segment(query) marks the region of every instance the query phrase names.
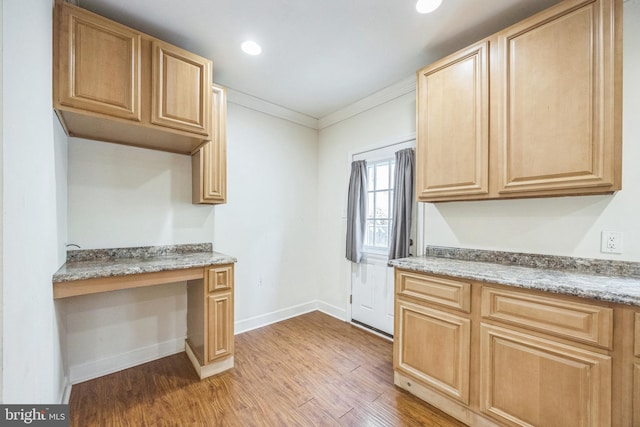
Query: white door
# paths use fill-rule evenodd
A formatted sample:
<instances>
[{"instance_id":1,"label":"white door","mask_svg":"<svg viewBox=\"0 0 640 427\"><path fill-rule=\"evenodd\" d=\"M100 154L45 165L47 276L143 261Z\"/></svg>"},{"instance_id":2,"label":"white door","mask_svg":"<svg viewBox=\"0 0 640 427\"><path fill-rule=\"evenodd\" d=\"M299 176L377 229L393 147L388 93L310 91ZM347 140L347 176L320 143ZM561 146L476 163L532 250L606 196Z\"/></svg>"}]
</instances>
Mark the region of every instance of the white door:
<instances>
[{"instance_id":1,"label":"white door","mask_svg":"<svg viewBox=\"0 0 640 427\"><path fill-rule=\"evenodd\" d=\"M352 320L393 336L394 318L394 289L393 269L387 266L388 257L366 254L360 264L352 264Z\"/></svg>"},{"instance_id":2,"label":"white door","mask_svg":"<svg viewBox=\"0 0 640 427\"><path fill-rule=\"evenodd\" d=\"M352 265L351 296L352 294L351 320L393 336L394 318L394 286L393 269L387 266L393 214L392 209L395 163L395 152L405 148L415 147L415 139L409 139L398 143L391 144L379 149L369 150L353 156L353 160L367 160L367 212L366 227L363 251L364 255L361 263ZM415 228L412 223L412 236L415 237Z\"/></svg>"}]
</instances>

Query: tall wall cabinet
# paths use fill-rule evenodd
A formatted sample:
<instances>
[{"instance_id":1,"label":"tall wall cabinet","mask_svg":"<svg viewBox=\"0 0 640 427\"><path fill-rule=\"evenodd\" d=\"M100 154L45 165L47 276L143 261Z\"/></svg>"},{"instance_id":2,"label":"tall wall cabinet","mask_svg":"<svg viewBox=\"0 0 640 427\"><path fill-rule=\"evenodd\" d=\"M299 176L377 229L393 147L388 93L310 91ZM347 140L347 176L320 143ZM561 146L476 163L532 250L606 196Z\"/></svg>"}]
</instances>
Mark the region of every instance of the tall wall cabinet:
<instances>
[{"instance_id":1,"label":"tall wall cabinet","mask_svg":"<svg viewBox=\"0 0 640 427\"><path fill-rule=\"evenodd\" d=\"M53 104L68 135L185 154L189 154L203 142L211 139L211 100L212 62L207 59L62 1L56 0L54 13Z\"/></svg>"},{"instance_id":2,"label":"tall wall cabinet","mask_svg":"<svg viewBox=\"0 0 640 427\"><path fill-rule=\"evenodd\" d=\"M212 107L213 119L213 131L211 141L206 142L199 147L192 156L192 202L198 204L221 204L226 203L226 107L227 100L225 87L213 85Z\"/></svg>"},{"instance_id":3,"label":"tall wall cabinet","mask_svg":"<svg viewBox=\"0 0 640 427\"><path fill-rule=\"evenodd\" d=\"M422 201L441 201L611 193L621 188L621 130L622 86L621 0L566 0L473 45L417 71L418 134L417 139L417 200Z\"/></svg>"}]
</instances>

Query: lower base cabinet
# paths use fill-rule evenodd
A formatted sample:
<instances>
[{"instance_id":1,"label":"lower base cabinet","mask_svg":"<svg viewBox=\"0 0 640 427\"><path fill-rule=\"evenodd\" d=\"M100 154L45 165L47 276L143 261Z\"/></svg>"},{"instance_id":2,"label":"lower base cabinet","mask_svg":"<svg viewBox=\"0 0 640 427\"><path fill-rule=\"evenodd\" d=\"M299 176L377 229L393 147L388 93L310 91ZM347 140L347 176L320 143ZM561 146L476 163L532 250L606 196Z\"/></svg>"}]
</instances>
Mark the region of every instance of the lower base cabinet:
<instances>
[{"instance_id":1,"label":"lower base cabinet","mask_svg":"<svg viewBox=\"0 0 640 427\"><path fill-rule=\"evenodd\" d=\"M465 403L469 402L469 369L470 347L470 320L465 318L400 300L397 304L397 314L401 319L395 335L396 339L395 344L399 348L396 352L395 368L414 376L440 391L452 397Z\"/></svg>"},{"instance_id":2,"label":"lower base cabinet","mask_svg":"<svg viewBox=\"0 0 640 427\"><path fill-rule=\"evenodd\" d=\"M394 380L397 385L470 426L607 427L640 426L640 315L630 306L472 281L462 282L458 279L395 268L395 313ZM449 284L465 291L456 299L470 303L452 305L449 298L435 298L451 289L428 284Z\"/></svg>"},{"instance_id":3,"label":"lower base cabinet","mask_svg":"<svg viewBox=\"0 0 640 427\"><path fill-rule=\"evenodd\" d=\"M549 340L491 325L480 324L480 410L508 425L527 426L606 427L611 425L611 357Z\"/></svg>"},{"instance_id":4,"label":"lower base cabinet","mask_svg":"<svg viewBox=\"0 0 640 427\"><path fill-rule=\"evenodd\" d=\"M204 378L218 373L233 367L234 343L234 268L232 264L209 267L205 272L204 279L190 280L187 284L187 334L186 351L200 377Z\"/></svg>"}]
</instances>

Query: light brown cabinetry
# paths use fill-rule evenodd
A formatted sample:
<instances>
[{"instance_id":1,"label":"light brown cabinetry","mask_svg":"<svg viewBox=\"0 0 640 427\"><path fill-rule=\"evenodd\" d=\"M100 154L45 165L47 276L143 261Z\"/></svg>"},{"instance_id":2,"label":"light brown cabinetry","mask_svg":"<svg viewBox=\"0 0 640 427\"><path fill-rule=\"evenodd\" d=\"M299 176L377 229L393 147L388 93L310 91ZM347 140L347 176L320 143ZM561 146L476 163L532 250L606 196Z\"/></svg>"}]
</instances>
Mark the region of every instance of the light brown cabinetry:
<instances>
[{"instance_id":1,"label":"light brown cabinetry","mask_svg":"<svg viewBox=\"0 0 640 427\"><path fill-rule=\"evenodd\" d=\"M211 139L210 89L212 64L210 60L198 56L70 4L56 0L54 17L53 104L67 133L72 136L137 146L190 155L202 142Z\"/></svg>"},{"instance_id":2,"label":"light brown cabinetry","mask_svg":"<svg viewBox=\"0 0 640 427\"><path fill-rule=\"evenodd\" d=\"M481 357L480 374L480 410L508 425L529 426L581 426L602 427L611 426L611 357L539 337L487 324L480 324Z\"/></svg>"},{"instance_id":3,"label":"light brown cabinetry","mask_svg":"<svg viewBox=\"0 0 640 427\"><path fill-rule=\"evenodd\" d=\"M622 2L618 0L566 0L504 30L469 48L452 55L418 72L417 198L421 201L440 201L610 193L621 188L621 24ZM449 97L438 95L440 91L454 94ZM485 65L488 58L490 63L488 77ZM488 95L481 89L490 86ZM483 181L488 169L488 184ZM486 128L490 132L485 143Z\"/></svg>"},{"instance_id":4,"label":"light brown cabinetry","mask_svg":"<svg viewBox=\"0 0 640 427\"><path fill-rule=\"evenodd\" d=\"M54 97L61 107L71 107L128 120L140 121L140 89L141 35L133 30L79 8L57 5L59 15L57 19L58 53L59 58Z\"/></svg>"},{"instance_id":5,"label":"light brown cabinetry","mask_svg":"<svg viewBox=\"0 0 640 427\"><path fill-rule=\"evenodd\" d=\"M634 410L635 422L639 421L640 381L640 357L634 357L634 347L640 348L640 338L634 339L633 315L628 308L589 300L435 275L395 268L395 326L394 357L395 384L470 425L545 426L628 426ZM636 315L636 330L640 330L640 313Z\"/></svg>"},{"instance_id":6,"label":"light brown cabinetry","mask_svg":"<svg viewBox=\"0 0 640 427\"><path fill-rule=\"evenodd\" d=\"M205 137L209 137L211 110L209 93L212 82L211 69L211 61L194 54L161 41L153 40L152 45L153 82L151 123L160 125L170 128L200 134Z\"/></svg>"},{"instance_id":7,"label":"light brown cabinetry","mask_svg":"<svg viewBox=\"0 0 640 427\"><path fill-rule=\"evenodd\" d=\"M394 369L417 379L439 391L464 403L469 403L469 378L471 321L465 316L464 311L468 309L470 284L466 283L404 271L396 270L395 277L395 292ZM444 311L439 307L449 307L460 310L460 315Z\"/></svg>"},{"instance_id":8,"label":"light brown cabinetry","mask_svg":"<svg viewBox=\"0 0 640 427\"><path fill-rule=\"evenodd\" d=\"M234 268L232 264L208 267L204 273L204 279L190 280L187 285L187 352L196 359L200 367L200 376L203 378L229 368L233 366L234 340Z\"/></svg>"},{"instance_id":9,"label":"light brown cabinetry","mask_svg":"<svg viewBox=\"0 0 640 427\"><path fill-rule=\"evenodd\" d=\"M393 367L421 380L432 387L465 403L469 402L469 368L470 346L470 320L465 318L420 305L400 300L396 306L396 314L399 318L398 327L395 333L395 342L398 348Z\"/></svg>"},{"instance_id":10,"label":"light brown cabinetry","mask_svg":"<svg viewBox=\"0 0 640 427\"><path fill-rule=\"evenodd\" d=\"M226 162L226 90L223 86L213 85L212 96L212 109L213 125L211 141L204 143L192 156L192 202L200 204L221 204L226 203L227 183L226 177L227 173Z\"/></svg>"},{"instance_id":11,"label":"light brown cabinetry","mask_svg":"<svg viewBox=\"0 0 640 427\"><path fill-rule=\"evenodd\" d=\"M485 41L454 54L417 72L418 84L418 108L417 175L418 200L425 200L436 197L456 195L483 195L488 193L489 137L489 65L488 57L489 43Z\"/></svg>"}]
</instances>

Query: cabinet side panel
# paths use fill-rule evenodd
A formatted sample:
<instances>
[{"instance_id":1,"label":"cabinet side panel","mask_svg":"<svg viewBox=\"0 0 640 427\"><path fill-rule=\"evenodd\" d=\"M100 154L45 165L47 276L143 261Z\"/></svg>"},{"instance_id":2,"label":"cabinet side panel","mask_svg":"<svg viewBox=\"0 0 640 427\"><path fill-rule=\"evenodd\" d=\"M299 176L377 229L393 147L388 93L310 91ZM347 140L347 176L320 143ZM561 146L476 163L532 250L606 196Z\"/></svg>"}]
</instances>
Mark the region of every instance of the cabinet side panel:
<instances>
[{"instance_id":1,"label":"cabinet side panel","mask_svg":"<svg viewBox=\"0 0 640 427\"><path fill-rule=\"evenodd\" d=\"M187 282L187 337L194 353L202 365L204 364L205 338L205 298L204 300L205 290L204 279L192 280Z\"/></svg>"}]
</instances>

